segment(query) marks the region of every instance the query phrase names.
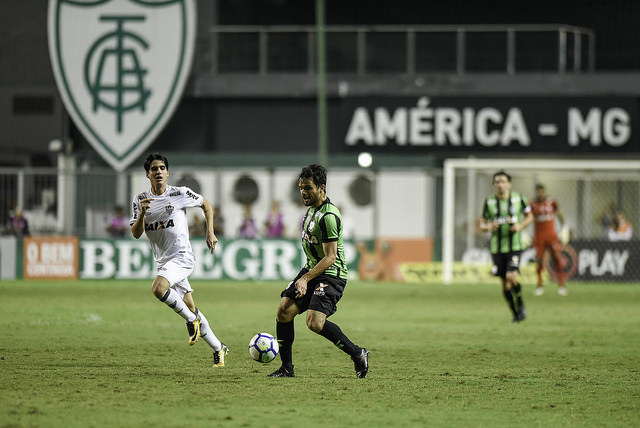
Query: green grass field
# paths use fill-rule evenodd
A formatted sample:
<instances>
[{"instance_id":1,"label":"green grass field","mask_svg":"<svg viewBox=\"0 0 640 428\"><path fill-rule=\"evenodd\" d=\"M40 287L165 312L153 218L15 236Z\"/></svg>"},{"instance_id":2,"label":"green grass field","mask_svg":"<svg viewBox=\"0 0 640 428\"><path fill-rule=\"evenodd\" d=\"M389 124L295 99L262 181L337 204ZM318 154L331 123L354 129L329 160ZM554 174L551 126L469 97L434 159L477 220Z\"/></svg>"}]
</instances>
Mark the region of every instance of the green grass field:
<instances>
[{"instance_id":1,"label":"green grass field","mask_svg":"<svg viewBox=\"0 0 640 428\"><path fill-rule=\"evenodd\" d=\"M513 325L498 286L432 286L411 284L350 282L338 311L332 318L356 343L372 350L368 379L356 379L351 360L323 338L306 329L303 317L297 317L294 351L296 378L274 379L265 376L277 368L280 360L264 366L249 359L246 344L256 332L275 332L275 311L283 283L194 282L196 304L208 317L216 334L230 347L226 368L211 368L211 352L203 341L189 348L183 320L150 294L150 281L103 281L50 282L0 281L0 427L180 427L237 426L254 427L347 426L441 426L640 427L640 285L570 285L570 297L559 297L551 284L543 297L533 297L531 287L524 289L529 319Z\"/></svg>"}]
</instances>

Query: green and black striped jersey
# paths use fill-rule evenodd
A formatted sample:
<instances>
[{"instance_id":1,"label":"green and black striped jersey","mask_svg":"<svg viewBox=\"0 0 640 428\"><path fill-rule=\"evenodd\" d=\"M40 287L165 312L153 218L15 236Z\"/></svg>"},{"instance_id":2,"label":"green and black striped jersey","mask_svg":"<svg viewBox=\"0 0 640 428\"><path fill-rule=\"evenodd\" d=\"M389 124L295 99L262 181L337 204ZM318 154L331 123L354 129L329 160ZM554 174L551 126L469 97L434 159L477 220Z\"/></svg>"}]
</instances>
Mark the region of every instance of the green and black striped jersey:
<instances>
[{"instance_id":1,"label":"green and black striped jersey","mask_svg":"<svg viewBox=\"0 0 640 428\"><path fill-rule=\"evenodd\" d=\"M516 192L511 192L508 199L499 199L494 195L489 197L484 201L482 213L482 217L490 223L497 221L500 225L496 231L492 233L490 243L490 250L492 254L503 254L515 251L522 251L526 249L521 232L513 232L509 230L512 224L522 222L526 213L531 210L527 198L523 195Z\"/></svg>"},{"instance_id":2,"label":"green and black striped jersey","mask_svg":"<svg viewBox=\"0 0 640 428\"><path fill-rule=\"evenodd\" d=\"M307 259L305 267L310 270L314 268L325 255L323 250L322 243L337 241L337 257L334 264L325 270L324 274L347 279L348 271L344 253L343 236L343 225L341 215L336 206L327 198L319 208L309 207L302 222L302 246Z\"/></svg>"}]
</instances>

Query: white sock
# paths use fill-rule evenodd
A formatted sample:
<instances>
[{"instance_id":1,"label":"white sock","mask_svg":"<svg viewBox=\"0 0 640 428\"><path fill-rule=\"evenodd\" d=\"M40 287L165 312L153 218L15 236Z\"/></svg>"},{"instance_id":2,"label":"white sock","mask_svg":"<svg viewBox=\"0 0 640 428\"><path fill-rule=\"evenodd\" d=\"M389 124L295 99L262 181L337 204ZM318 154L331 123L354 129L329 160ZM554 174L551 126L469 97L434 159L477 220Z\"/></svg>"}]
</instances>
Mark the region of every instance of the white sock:
<instances>
[{"instance_id":1,"label":"white sock","mask_svg":"<svg viewBox=\"0 0 640 428\"><path fill-rule=\"evenodd\" d=\"M167 291L159 300L164 303L171 308L188 322L192 322L196 319L196 315L192 312L190 310L184 302L176 292L170 288Z\"/></svg>"},{"instance_id":2,"label":"white sock","mask_svg":"<svg viewBox=\"0 0 640 428\"><path fill-rule=\"evenodd\" d=\"M207 319L201 311L197 310L200 318L200 329L201 333L200 336L214 351L218 351L222 349L222 344L218 338L214 334L210 327Z\"/></svg>"}]
</instances>

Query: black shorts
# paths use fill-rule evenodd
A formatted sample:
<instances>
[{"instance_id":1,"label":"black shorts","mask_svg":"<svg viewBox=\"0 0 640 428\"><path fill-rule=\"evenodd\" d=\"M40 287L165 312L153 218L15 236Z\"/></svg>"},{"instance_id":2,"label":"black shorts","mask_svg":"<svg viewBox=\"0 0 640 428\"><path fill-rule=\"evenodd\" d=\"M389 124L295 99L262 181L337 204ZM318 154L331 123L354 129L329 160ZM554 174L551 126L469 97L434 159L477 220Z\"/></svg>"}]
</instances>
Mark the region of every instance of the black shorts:
<instances>
[{"instance_id":1,"label":"black shorts","mask_svg":"<svg viewBox=\"0 0 640 428\"><path fill-rule=\"evenodd\" d=\"M519 266L521 258L522 251L513 251L513 252L501 254L492 254L493 265L492 270L492 275L505 279L507 272L515 271L519 271Z\"/></svg>"},{"instance_id":2,"label":"black shorts","mask_svg":"<svg viewBox=\"0 0 640 428\"><path fill-rule=\"evenodd\" d=\"M301 270L294 280L290 282L285 290L281 293L281 297L287 297L293 300L299 308L301 314L309 309L324 313L327 317L336 312L338 302L342 297L347 281L333 276L321 275L308 282L306 294L300 298L296 298L296 293L295 282L303 275L309 271L306 269Z\"/></svg>"}]
</instances>

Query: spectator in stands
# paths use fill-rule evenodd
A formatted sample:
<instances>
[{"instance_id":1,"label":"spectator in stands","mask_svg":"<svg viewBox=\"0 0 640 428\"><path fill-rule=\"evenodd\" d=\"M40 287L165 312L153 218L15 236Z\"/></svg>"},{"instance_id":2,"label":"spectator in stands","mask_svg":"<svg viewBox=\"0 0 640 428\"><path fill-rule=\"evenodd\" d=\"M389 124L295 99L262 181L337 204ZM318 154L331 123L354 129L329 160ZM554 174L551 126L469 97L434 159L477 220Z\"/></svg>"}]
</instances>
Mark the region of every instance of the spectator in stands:
<instances>
[{"instance_id":1,"label":"spectator in stands","mask_svg":"<svg viewBox=\"0 0 640 428\"><path fill-rule=\"evenodd\" d=\"M219 206L215 206L214 209L214 228L216 232L217 237L223 237L224 235L224 217L223 217Z\"/></svg>"},{"instance_id":2,"label":"spectator in stands","mask_svg":"<svg viewBox=\"0 0 640 428\"><path fill-rule=\"evenodd\" d=\"M192 220L189 224L189 232L191 236L206 236L206 223L204 217L197 213L193 215Z\"/></svg>"},{"instance_id":3,"label":"spectator in stands","mask_svg":"<svg viewBox=\"0 0 640 428\"><path fill-rule=\"evenodd\" d=\"M247 204L244 207L244 214L240 224L239 231L239 237L244 238L256 238L258 234L258 230L254 219L252 214L251 205Z\"/></svg>"},{"instance_id":4,"label":"spectator in stands","mask_svg":"<svg viewBox=\"0 0 640 428\"><path fill-rule=\"evenodd\" d=\"M114 214L109 223L107 230L111 237L118 238L124 238L129 230L128 223L128 217L124 214L124 209L121 205L117 205L114 210Z\"/></svg>"},{"instance_id":5,"label":"spectator in stands","mask_svg":"<svg viewBox=\"0 0 640 428\"><path fill-rule=\"evenodd\" d=\"M29 226L27 219L25 218L21 209L20 208L16 208L13 215L10 220L9 225L9 231L14 235L19 238L30 235Z\"/></svg>"},{"instance_id":6,"label":"spectator in stands","mask_svg":"<svg viewBox=\"0 0 640 428\"><path fill-rule=\"evenodd\" d=\"M283 236L284 232L283 216L280 210L280 205L278 201L273 201L271 208L264 223L265 231L265 236L272 238L278 238Z\"/></svg>"},{"instance_id":7,"label":"spectator in stands","mask_svg":"<svg viewBox=\"0 0 640 428\"><path fill-rule=\"evenodd\" d=\"M608 233L608 237L610 241L627 241L631 239L633 232L632 226L626 219L623 213L619 211L617 211L611 223Z\"/></svg>"},{"instance_id":8,"label":"spectator in stands","mask_svg":"<svg viewBox=\"0 0 640 428\"><path fill-rule=\"evenodd\" d=\"M612 226L613 221L616 216L617 208L615 202L610 202L600 215L599 215L597 219L602 229L603 236L607 237L609 236L609 232Z\"/></svg>"}]
</instances>

